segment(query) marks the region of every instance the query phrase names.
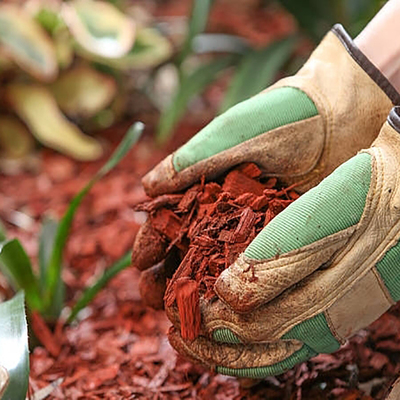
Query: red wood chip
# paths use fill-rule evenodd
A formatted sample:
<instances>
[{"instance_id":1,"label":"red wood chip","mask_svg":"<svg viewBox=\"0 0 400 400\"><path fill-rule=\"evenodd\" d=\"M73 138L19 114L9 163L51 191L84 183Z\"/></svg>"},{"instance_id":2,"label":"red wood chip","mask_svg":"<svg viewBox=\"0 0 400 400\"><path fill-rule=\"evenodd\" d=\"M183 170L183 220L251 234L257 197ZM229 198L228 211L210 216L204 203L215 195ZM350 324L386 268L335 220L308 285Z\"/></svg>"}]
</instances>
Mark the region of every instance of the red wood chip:
<instances>
[{"instance_id":1,"label":"red wood chip","mask_svg":"<svg viewBox=\"0 0 400 400\"><path fill-rule=\"evenodd\" d=\"M176 280L174 284L174 290L181 323L181 334L184 339L193 340L200 334L200 321L199 290L197 282L186 277L183 277Z\"/></svg>"}]
</instances>

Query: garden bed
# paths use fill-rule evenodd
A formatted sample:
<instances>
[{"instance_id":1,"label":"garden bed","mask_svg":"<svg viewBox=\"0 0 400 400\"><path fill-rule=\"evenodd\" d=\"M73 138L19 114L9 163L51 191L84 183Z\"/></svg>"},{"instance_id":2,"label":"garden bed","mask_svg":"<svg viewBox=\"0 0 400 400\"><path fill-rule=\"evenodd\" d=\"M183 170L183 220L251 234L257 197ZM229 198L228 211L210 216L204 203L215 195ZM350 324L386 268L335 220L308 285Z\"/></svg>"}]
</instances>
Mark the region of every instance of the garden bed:
<instances>
[{"instance_id":1,"label":"garden bed","mask_svg":"<svg viewBox=\"0 0 400 400\"><path fill-rule=\"evenodd\" d=\"M48 399L115 399L144 398L173 399L215 398L222 399L307 399L314 400L332 398L351 400L360 399L382 399L387 388L400 370L400 308L395 306L367 329L361 331L339 351L330 355L321 355L280 376L266 379L251 389L241 389L237 380L212 373L179 357L168 344L166 334L170 324L163 311L155 311L142 305L139 290L139 272L131 267L116 277L80 315L80 322L71 326L57 325L43 343L32 350L30 388L31 394L49 385L57 386ZM140 183L141 177L170 151L200 127L184 125L179 130L179 141L162 151L154 147L147 136L110 175L96 185L84 202L76 218L66 252L64 279L67 285L69 303L112 262L131 248L135 235L145 218L145 213L133 211L134 206L146 198ZM36 239L41 221L48 209L60 216L65 210L72 197L102 164L104 160L89 164L74 162L65 157L46 150L43 155L43 163L39 174L25 173L15 177L0 176L0 217L5 222L10 236L19 236L33 260L37 256ZM123 126L120 130L111 130L102 135L116 145L127 126ZM11 291L0 281L1 296L11 296ZM22 212L31 218L20 221L17 212Z\"/></svg>"}]
</instances>

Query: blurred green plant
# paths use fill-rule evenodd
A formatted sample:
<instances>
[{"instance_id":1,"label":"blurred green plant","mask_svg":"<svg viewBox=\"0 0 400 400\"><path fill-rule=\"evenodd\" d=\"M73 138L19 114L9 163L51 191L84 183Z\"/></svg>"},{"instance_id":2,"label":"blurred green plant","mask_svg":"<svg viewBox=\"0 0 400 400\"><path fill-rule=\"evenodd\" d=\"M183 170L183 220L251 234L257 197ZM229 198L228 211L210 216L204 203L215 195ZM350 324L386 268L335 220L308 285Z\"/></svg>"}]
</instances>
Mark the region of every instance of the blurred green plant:
<instances>
[{"instance_id":1,"label":"blurred green plant","mask_svg":"<svg viewBox=\"0 0 400 400\"><path fill-rule=\"evenodd\" d=\"M73 0L68 2L39 0L31 0L23 4L18 5L12 3L0 4L0 79L2 83L0 111L0 166L11 167L33 150L35 143L28 131L41 143L79 160L93 160L102 155L102 147L96 139L83 133L79 125L85 125L85 121L93 121L91 126L97 123L110 125L123 110L124 105L115 95L127 92L121 75L135 69L151 68L160 64L172 54L172 48L169 42L155 30L136 23L133 18L106 1L88 0ZM107 107L110 111L109 119L99 118Z\"/></svg>"},{"instance_id":2,"label":"blurred green plant","mask_svg":"<svg viewBox=\"0 0 400 400\"><path fill-rule=\"evenodd\" d=\"M62 275L63 252L75 214L83 199L92 187L98 181L117 165L139 138L143 130L143 123L135 123L128 131L121 143L106 163L73 199L61 220L47 219L43 224L39 240L39 271L36 273L26 252L18 239L3 240L0 244L0 270L9 281L14 290L24 290L28 311L37 311L48 321L55 321L59 316L64 305L64 296L65 290ZM105 283L103 278L100 284L95 284L94 294L103 287ZM127 257L122 257L124 263Z\"/></svg>"},{"instance_id":3,"label":"blurred green plant","mask_svg":"<svg viewBox=\"0 0 400 400\"><path fill-rule=\"evenodd\" d=\"M385 2L381 0L354 0L350 1L344 0L332 0L328 1L310 0L304 0L300 1L292 0L278 0L295 18L302 29L313 39L315 43L318 43L329 29L336 23L340 23L344 25L352 37L355 37L366 25L379 10Z\"/></svg>"},{"instance_id":4,"label":"blurred green plant","mask_svg":"<svg viewBox=\"0 0 400 400\"><path fill-rule=\"evenodd\" d=\"M261 49L254 49L236 36L204 33L212 6L213 0L194 0L185 39L180 52L175 59L175 65L178 70L178 85L170 103L162 111L158 127L157 138L160 143L165 142L170 136L175 125L183 115L191 99L198 95L223 72L229 68L234 70L233 77L222 104L220 112L256 94L273 83L279 72L292 73L304 62L304 58L294 53L298 40L306 38L317 44L335 23L342 23L354 38L377 12L384 2L380 0L356 0L352 1L340 0L323 1L317 0L266 0L265 5L283 6L295 17L301 30L286 38L274 42ZM207 48L209 55L206 60L197 53L205 54ZM196 66L190 68L189 64Z\"/></svg>"},{"instance_id":5,"label":"blurred green plant","mask_svg":"<svg viewBox=\"0 0 400 400\"><path fill-rule=\"evenodd\" d=\"M28 334L23 293L19 292L13 299L0 303L0 399L5 400L24 400L28 389L29 367Z\"/></svg>"}]
</instances>

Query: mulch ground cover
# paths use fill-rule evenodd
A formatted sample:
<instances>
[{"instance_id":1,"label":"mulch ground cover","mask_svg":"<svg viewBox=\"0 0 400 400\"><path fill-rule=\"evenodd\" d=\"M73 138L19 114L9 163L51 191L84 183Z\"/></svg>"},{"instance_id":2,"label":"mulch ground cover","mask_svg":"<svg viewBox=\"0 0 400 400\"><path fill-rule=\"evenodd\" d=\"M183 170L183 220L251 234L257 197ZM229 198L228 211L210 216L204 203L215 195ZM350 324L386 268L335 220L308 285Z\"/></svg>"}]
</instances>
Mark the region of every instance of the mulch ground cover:
<instances>
[{"instance_id":1,"label":"mulch ground cover","mask_svg":"<svg viewBox=\"0 0 400 400\"><path fill-rule=\"evenodd\" d=\"M242 389L236 379L212 373L179 357L169 345L165 336L170 324L163 311L155 311L142 305L139 290L139 272L134 268L129 268L116 277L79 316L79 322L69 327L58 324L51 330L46 330L39 319L35 319L43 344L32 349L31 364L30 394L52 385L56 387L48 399L197 399L328 399L333 398L350 400L383 398L387 388L400 370L400 307L394 307L368 328L361 331L339 351L331 355L321 355L278 377L270 377L249 389ZM140 177L173 148L177 142L167 149L161 150L155 148L149 137L145 137L113 172L94 187L78 212L66 251L63 277L68 287L68 304L111 263L131 248L136 233L146 217L144 211L134 211L134 206L147 199L140 185ZM37 256L37 236L41 220L50 213L60 216L73 196L100 166L106 157L98 162L88 164L75 162L45 149L42 155L42 164L37 173L23 173L15 177L0 176L0 218L5 222L9 235L19 237L34 261ZM106 131L102 136L113 144L108 151L108 155L127 127ZM181 126L179 137L180 143L197 130L196 126ZM0 294L3 299L12 294L4 281L0 279Z\"/></svg>"}]
</instances>

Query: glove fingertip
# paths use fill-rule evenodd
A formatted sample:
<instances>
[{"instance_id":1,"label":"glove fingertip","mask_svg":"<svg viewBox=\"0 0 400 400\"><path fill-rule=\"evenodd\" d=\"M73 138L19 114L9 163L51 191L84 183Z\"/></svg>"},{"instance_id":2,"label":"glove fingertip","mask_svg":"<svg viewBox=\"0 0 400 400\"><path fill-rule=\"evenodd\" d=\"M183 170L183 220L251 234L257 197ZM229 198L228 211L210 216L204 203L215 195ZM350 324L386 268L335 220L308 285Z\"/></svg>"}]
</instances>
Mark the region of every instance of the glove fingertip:
<instances>
[{"instance_id":1,"label":"glove fingertip","mask_svg":"<svg viewBox=\"0 0 400 400\"><path fill-rule=\"evenodd\" d=\"M170 193L176 190L174 183L176 181L172 178L176 175L176 171L173 164L173 155L171 154L164 159L142 178L142 183L146 193L149 197L154 197L161 194Z\"/></svg>"},{"instance_id":2,"label":"glove fingertip","mask_svg":"<svg viewBox=\"0 0 400 400\"><path fill-rule=\"evenodd\" d=\"M248 313L259 307L263 304L262 299L258 294L257 283L252 281L257 279L257 278L251 269L251 265L246 263L246 268L241 265L244 261L242 255L229 268L222 272L215 283L214 290L219 298L233 310L238 313ZM238 274L234 271L236 270L249 272L248 277L243 277L243 273Z\"/></svg>"},{"instance_id":3,"label":"glove fingertip","mask_svg":"<svg viewBox=\"0 0 400 400\"><path fill-rule=\"evenodd\" d=\"M167 243L163 237L154 229L149 221L146 221L139 230L135 239L132 252L132 265L141 271L145 270L155 265L166 257Z\"/></svg>"},{"instance_id":4,"label":"glove fingertip","mask_svg":"<svg viewBox=\"0 0 400 400\"><path fill-rule=\"evenodd\" d=\"M160 310L164 309L164 295L166 288L167 282L167 278L165 270L164 261L154 266L141 273L139 281L139 290L141 298L145 305L150 307L156 310Z\"/></svg>"}]
</instances>

